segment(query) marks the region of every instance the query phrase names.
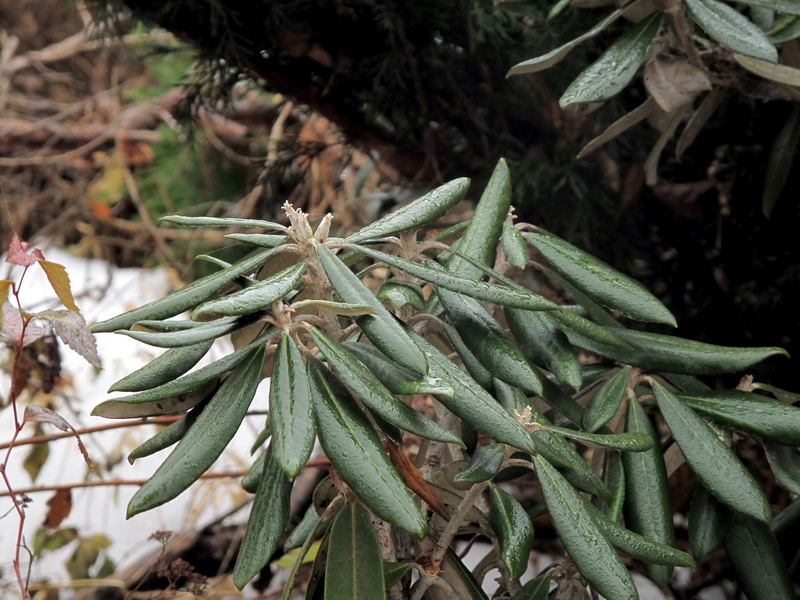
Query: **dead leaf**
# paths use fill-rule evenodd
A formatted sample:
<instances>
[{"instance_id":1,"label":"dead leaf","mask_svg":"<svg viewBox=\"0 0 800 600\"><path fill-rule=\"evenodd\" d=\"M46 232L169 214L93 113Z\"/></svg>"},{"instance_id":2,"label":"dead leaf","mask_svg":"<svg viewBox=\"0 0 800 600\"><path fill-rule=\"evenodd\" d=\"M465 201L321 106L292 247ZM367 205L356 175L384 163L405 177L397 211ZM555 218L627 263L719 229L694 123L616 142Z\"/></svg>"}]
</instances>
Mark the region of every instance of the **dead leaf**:
<instances>
[{"instance_id":1,"label":"dead leaf","mask_svg":"<svg viewBox=\"0 0 800 600\"><path fill-rule=\"evenodd\" d=\"M48 510L43 525L47 529L51 530L56 529L71 512L72 504L71 490L67 489L62 489L57 491L47 502Z\"/></svg>"},{"instance_id":2,"label":"dead leaf","mask_svg":"<svg viewBox=\"0 0 800 600\"><path fill-rule=\"evenodd\" d=\"M15 231L14 231L9 247L5 262L25 267L29 266L40 260L45 258L39 249L35 248L28 254L29 243L21 240Z\"/></svg>"},{"instance_id":3,"label":"dead leaf","mask_svg":"<svg viewBox=\"0 0 800 600\"><path fill-rule=\"evenodd\" d=\"M691 104L701 92L710 90L712 86L708 77L702 70L686 61L671 56L659 55L654 59L647 62L644 71L644 82L647 90L662 110L669 113Z\"/></svg>"},{"instance_id":4,"label":"dead leaf","mask_svg":"<svg viewBox=\"0 0 800 600\"><path fill-rule=\"evenodd\" d=\"M61 340L68 346L83 357L91 364L98 369L102 368L94 336L91 332L82 315L78 312L67 310L51 310L35 314L35 318L47 321Z\"/></svg>"},{"instance_id":5,"label":"dead leaf","mask_svg":"<svg viewBox=\"0 0 800 600\"><path fill-rule=\"evenodd\" d=\"M79 312L78 308L75 304L68 275L64 266L60 264L45 260L40 260L39 263L44 271L53 289L64 306L72 311Z\"/></svg>"},{"instance_id":6,"label":"dead leaf","mask_svg":"<svg viewBox=\"0 0 800 600\"><path fill-rule=\"evenodd\" d=\"M26 406L23 417L22 424L30 422L48 423L65 432L69 431L74 434L81 453L90 470L94 470L94 465L90 458L84 445L77 432L66 419L54 411L45 407L31 404Z\"/></svg>"},{"instance_id":7,"label":"dead leaf","mask_svg":"<svg viewBox=\"0 0 800 600\"><path fill-rule=\"evenodd\" d=\"M439 498L433 491L424 479L420 476L419 472L399 446L393 442L387 441L385 447L388 451L392 463L407 486L425 502L429 505L430 508L443 518L447 520L450 516Z\"/></svg>"},{"instance_id":8,"label":"dead leaf","mask_svg":"<svg viewBox=\"0 0 800 600\"><path fill-rule=\"evenodd\" d=\"M48 333L47 329L34 323L29 322L25 325L21 311L7 301L3 304L2 313L2 325L0 328L0 337L4 337L15 344L23 347L33 342Z\"/></svg>"}]
</instances>

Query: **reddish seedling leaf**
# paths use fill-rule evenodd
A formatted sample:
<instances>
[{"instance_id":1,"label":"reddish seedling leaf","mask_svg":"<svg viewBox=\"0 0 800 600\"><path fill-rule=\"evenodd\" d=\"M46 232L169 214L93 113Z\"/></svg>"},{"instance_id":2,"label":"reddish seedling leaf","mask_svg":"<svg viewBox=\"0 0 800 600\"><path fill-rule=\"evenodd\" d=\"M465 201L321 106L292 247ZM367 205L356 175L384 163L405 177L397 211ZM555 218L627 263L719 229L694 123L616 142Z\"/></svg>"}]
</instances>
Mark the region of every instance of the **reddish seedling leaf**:
<instances>
[{"instance_id":1,"label":"reddish seedling leaf","mask_svg":"<svg viewBox=\"0 0 800 600\"><path fill-rule=\"evenodd\" d=\"M72 504L71 490L67 489L63 489L58 491L47 501L48 510L43 525L47 529L51 530L56 529L71 512Z\"/></svg>"},{"instance_id":2,"label":"reddish seedling leaf","mask_svg":"<svg viewBox=\"0 0 800 600\"><path fill-rule=\"evenodd\" d=\"M84 445L77 432L66 419L54 411L45 407L34 405L28 405L25 409L22 422L23 425L30 422L47 423L52 425L62 431L68 432L72 432L75 436L81 453L90 470L94 470L94 465L90 458Z\"/></svg>"},{"instance_id":3,"label":"reddish seedling leaf","mask_svg":"<svg viewBox=\"0 0 800 600\"><path fill-rule=\"evenodd\" d=\"M96 368L101 369L100 358L98 354L95 339L81 314L72 310L51 310L35 314L35 318L47 321L61 340L68 346L83 357Z\"/></svg>"},{"instance_id":4,"label":"reddish seedling leaf","mask_svg":"<svg viewBox=\"0 0 800 600\"><path fill-rule=\"evenodd\" d=\"M78 312L79 310L75 303L71 289L68 275L64 266L60 264L45 260L40 260L39 264L44 271L53 289L64 306L72 311Z\"/></svg>"},{"instance_id":5,"label":"reddish seedling leaf","mask_svg":"<svg viewBox=\"0 0 800 600\"><path fill-rule=\"evenodd\" d=\"M29 266L40 260L44 259L42 252L36 248L32 250L30 254L26 253L29 247L29 243L22 241L14 231L9 247L5 262L25 267Z\"/></svg>"}]
</instances>

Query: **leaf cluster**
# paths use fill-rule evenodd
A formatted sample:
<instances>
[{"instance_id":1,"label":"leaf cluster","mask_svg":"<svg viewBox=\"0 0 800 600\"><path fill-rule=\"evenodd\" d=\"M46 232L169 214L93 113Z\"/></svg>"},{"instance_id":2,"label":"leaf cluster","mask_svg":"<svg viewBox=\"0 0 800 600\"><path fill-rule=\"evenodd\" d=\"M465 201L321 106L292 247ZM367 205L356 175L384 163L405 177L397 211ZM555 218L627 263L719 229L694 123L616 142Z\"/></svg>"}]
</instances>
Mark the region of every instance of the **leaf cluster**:
<instances>
[{"instance_id":1,"label":"leaf cluster","mask_svg":"<svg viewBox=\"0 0 800 600\"><path fill-rule=\"evenodd\" d=\"M736 436L756 438L767 451L776 479L789 490L800 491L797 479L800 409L755 390L719 391L708 388L698 376L741 371L784 350L717 346L629 328L632 321L676 326L674 317L648 289L550 232L510 218L510 171L501 159L470 220L422 241L418 235L465 198L470 181L456 179L345 238L330 235L330 215L313 230L305 214L285 205L290 227L266 221L173 217L167 220L185 227L253 227L270 233L234 234L236 240L257 247L252 254L161 299L93 326L95 332L117 332L169 350L111 388L133 393L101 403L93 413L111 418L183 413L182 418L132 452L131 460L175 446L149 481L136 492L128 507L128 517L170 501L194 483L225 449L254 400L267 405L270 412L243 486L255 496L233 577L242 589L280 550L298 549L284 597L290 594L299 565L314 556L306 598L377 598L396 583L409 598L486 598L480 582L488 569L501 568L500 598L544 598L555 575L577 571L594 590L610 600L638 598L638 591L618 551L641 562L657 586L668 586L674 566L692 566L721 542L749 598L794 598L775 531L794 517L792 506L774 520L769 501L736 454ZM700 480L690 516L691 555L676 548L667 475L677 464L664 456L681 455ZM293 482L308 460L316 438L333 465L302 523L286 538ZM569 557L552 564L533 581L521 586L537 527L535 518L547 512ZM495 546L473 573L450 549L455 536L462 533L486 536ZM525 479L536 481L541 502L529 510L499 483ZM546 278L564 288L574 303L560 306L518 282ZM231 355L192 372L214 338L231 334L237 348ZM259 381L271 376L269 398L255 399ZM421 441L414 461L402 449L409 440ZM592 365L579 360L578 351L598 357ZM509 277L530 268L536 278ZM651 420L658 415L666 427L661 434ZM589 462L577 448L594 448Z\"/></svg>"}]
</instances>

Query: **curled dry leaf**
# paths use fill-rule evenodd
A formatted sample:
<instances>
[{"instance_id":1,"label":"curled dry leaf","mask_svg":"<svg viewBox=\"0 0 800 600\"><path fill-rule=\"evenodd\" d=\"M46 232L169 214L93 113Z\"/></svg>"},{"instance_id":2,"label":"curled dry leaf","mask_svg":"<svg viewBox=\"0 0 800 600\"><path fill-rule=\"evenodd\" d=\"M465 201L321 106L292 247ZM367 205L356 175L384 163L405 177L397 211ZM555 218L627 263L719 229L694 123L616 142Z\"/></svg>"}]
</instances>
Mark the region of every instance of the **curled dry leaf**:
<instances>
[{"instance_id":1,"label":"curled dry leaf","mask_svg":"<svg viewBox=\"0 0 800 600\"><path fill-rule=\"evenodd\" d=\"M72 498L70 489L61 489L56 491L54 495L47 501L48 510L43 525L47 529L52 530L57 529L63 520L70 514L72 506Z\"/></svg>"},{"instance_id":2,"label":"curled dry leaf","mask_svg":"<svg viewBox=\"0 0 800 600\"><path fill-rule=\"evenodd\" d=\"M669 113L682 107L691 104L700 93L711 89L711 83L708 77L702 70L686 61L663 55L659 55L645 65L644 80L647 90L662 110Z\"/></svg>"},{"instance_id":3,"label":"curled dry leaf","mask_svg":"<svg viewBox=\"0 0 800 600\"><path fill-rule=\"evenodd\" d=\"M54 411L45 407L31 404L25 407L22 423L23 425L30 422L47 423L52 425L64 432L72 432L75 436L81 453L90 469L93 470L94 466L82 441L77 432L66 419Z\"/></svg>"}]
</instances>

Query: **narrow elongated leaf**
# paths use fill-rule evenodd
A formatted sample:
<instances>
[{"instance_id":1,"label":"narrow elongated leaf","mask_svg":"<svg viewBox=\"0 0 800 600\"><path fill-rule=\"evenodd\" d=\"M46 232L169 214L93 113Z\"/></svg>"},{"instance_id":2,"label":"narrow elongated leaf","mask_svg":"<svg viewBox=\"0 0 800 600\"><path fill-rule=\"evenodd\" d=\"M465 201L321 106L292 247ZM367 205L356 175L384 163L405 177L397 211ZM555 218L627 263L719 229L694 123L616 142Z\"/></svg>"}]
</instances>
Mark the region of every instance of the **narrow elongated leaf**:
<instances>
[{"instance_id":1,"label":"narrow elongated leaf","mask_svg":"<svg viewBox=\"0 0 800 600\"><path fill-rule=\"evenodd\" d=\"M195 307L228 284L241 276L254 271L276 253L279 249L270 249L241 260L227 268L197 280L164 298L152 302L108 320L92 325L91 330L96 333L128 329L136 322L151 319L164 319L172 317Z\"/></svg>"},{"instance_id":2,"label":"narrow elongated leaf","mask_svg":"<svg viewBox=\"0 0 800 600\"><path fill-rule=\"evenodd\" d=\"M675 538L666 468L661 448L657 443L649 451L638 453L622 453L621 458L625 476L625 502L623 506L626 525L633 531L647 538L668 546L674 546ZM635 398L630 398L628 405L625 427L625 431L643 433L657 440L657 432L639 403ZM649 563L645 566L648 574L659 587L663 587L668 583L673 570L666 566Z\"/></svg>"},{"instance_id":3,"label":"narrow elongated leaf","mask_svg":"<svg viewBox=\"0 0 800 600\"><path fill-rule=\"evenodd\" d=\"M447 322L442 322L443 329L451 345L458 355L465 368L476 382L487 391L492 393L494 389L494 383L495 379L489 370L475 355L473 351L469 348L455 328Z\"/></svg>"},{"instance_id":4,"label":"narrow elongated leaf","mask_svg":"<svg viewBox=\"0 0 800 600\"><path fill-rule=\"evenodd\" d=\"M771 523L771 510L763 494L753 478L729 446L724 443L706 423L669 391L658 383L654 381L653 388L662 414L685 458L704 485L718 500L735 511L767 523Z\"/></svg>"},{"instance_id":5,"label":"narrow elongated leaf","mask_svg":"<svg viewBox=\"0 0 800 600\"><path fill-rule=\"evenodd\" d=\"M265 461L272 450L268 449L259 454L243 478L242 477L241 485L244 490L249 493L255 494L257 490L262 474Z\"/></svg>"},{"instance_id":6,"label":"narrow elongated leaf","mask_svg":"<svg viewBox=\"0 0 800 600\"><path fill-rule=\"evenodd\" d=\"M316 533L317 526L321 520L320 516L315 506L312 503L306 510L301 520L289 535L284 545L284 551L289 551L303 546L306 542L308 537Z\"/></svg>"},{"instance_id":7,"label":"narrow elongated leaf","mask_svg":"<svg viewBox=\"0 0 800 600\"><path fill-rule=\"evenodd\" d=\"M774 355L789 356L784 349L776 347L755 347L751 348L719 346L661 334L618 328L607 328L611 333L628 344L629 348L613 346L592 340L573 329L564 330L572 344L623 363L654 371L664 371L689 375L708 375L742 371Z\"/></svg>"},{"instance_id":8,"label":"narrow elongated leaf","mask_svg":"<svg viewBox=\"0 0 800 600\"><path fill-rule=\"evenodd\" d=\"M483 266L490 267L494 265L497 244L510 208L511 196L511 184L509 170L505 160L500 158L475 210L468 229L459 241L459 248L461 252ZM471 280L483 279L483 273L472 264L455 255L448 265L448 271L454 275Z\"/></svg>"},{"instance_id":9,"label":"narrow elongated leaf","mask_svg":"<svg viewBox=\"0 0 800 600\"><path fill-rule=\"evenodd\" d=\"M542 56L524 61L512 67L507 73L507 77L514 75L529 73L534 73L545 69L560 61L573 49L583 42L594 37L604 31L607 27L630 9L642 3L638 0L624 7L614 11L592 28L582 35Z\"/></svg>"},{"instance_id":10,"label":"narrow elongated leaf","mask_svg":"<svg viewBox=\"0 0 800 600\"><path fill-rule=\"evenodd\" d=\"M306 269L306 264L301 262L249 287L239 291L205 303L198 307L192 314L192 318L196 318L201 315L212 314L231 316L245 315L269 308L272 303L284 297L298 285Z\"/></svg>"},{"instance_id":11,"label":"narrow elongated leaf","mask_svg":"<svg viewBox=\"0 0 800 600\"><path fill-rule=\"evenodd\" d=\"M383 561L383 570L385 589L388 590L399 582L406 574L411 569L411 565L408 563L402 563L386 561Z\"/></svg>"},{"instance_id":12,"label":"narrow elongated leaf","mask_svg":"<svg viewBox=\"0 0 800 600\"><path fill-rule=\"evenodd\" d=\"M626 494L625 485L625 473L620 452L605 452L604 465L602 476L602 480L611 493L610 500L599 499L597 505L612 522L618 523L620 519Z\"/></svg>"},{"instance_id":13,"label":"narrow elongated leaf","mask_svg":"<svg viewBox=\"0 0 800 600\"><path fill-rule=\"evenodd\" d=\"M676 326L675 318L666 307L641 284L627 276L623 275L606 264L565 241L552 235L525 233L525 237L547 260L575 285L608 307L628 317L639 320L663 323Z\"/></svg>"},{"instance_id":14,"label":"narrow elongated leaf","mask_svg":"<svg viewBox=\"0 0 800 600\"><path fill-rule=\"evenodd\" d=\"M632 127L646 119L657 107L656 103L652 96L648 96L644 102L626 114L610 125L598 136L589 141L580 151L577 156L578 159L582 158L597 148L620 135Z\"/></svg>"},{"instance_id":15,"label":"narrow elongated leaf","mask_svg":"<svg viewBox=\"0 0 800 600\"><path fill-rule=\"evenodd\" d=\"M328 551L325 573L325 600L374 600L385 596L384 575L380 547L368 514L357 502L347 504L338 514L333 522L329 542L333 551Z\"/></svg>"},{"instance_id":16,"label":"narrow elongated leaf","mask_svg":"<svg viewBox=\"0 0 800 600\"><path fill-rule=\"evenodd\" d=\"M543 429L574 439L590 444L614 449L626 452L646 452L654 447L655 441L652 436L641 432L633 432L614 434L607 434L587 433L571 429L553 426L543 426Z\"/></svg>"},{"instance_id":17,"label":"narrow elongated leaf","mask_svg":"<svg viewBox=\"0 0 800 600\"><path fill-rule=\"evenodd\" d=\"M549 313L542 311L526 311L505 306L504 311L507 321L514 336L518 341L525 355L534 363L551 371L557 380L576 390L580 389L582 381L581 365L573 348L563 331L557 326Z\"/></svg>"},{"instance_id":18,"label":"narrow elongated leaf","mask_svg":"<svg viewBox=\"0 0 800 600\"><path fill-rule=\"evenodd\" d=\"M240 364L222 385L174 450L165 460L150 479L135 493L129 503L127 513L128 518L162 504L174 498L186 489L204 473L219 456L237 431L252 400L259 382L266 352L262 348L252 354L249 359Z\"/></svg>"},{"instance_id":19,"label":"narrow elongated leaf","mask_svg":"<svg viewBox=\"0 0 800 600\"><path fill-rule=\"evenodd\" d=\"M795 105L788 119L776 136L771 149L767 169L765 185L762 200L762 209L765 216L769 218L778 199L783 191L794 161L796 150L800 141L800 105ZM794 69L794 86L800 86L800 69ZM767 77L774 80L775 76Z\"/></svg>"},{"instance_id":20,"label":"narrow elongated leaf","mask_svg":"<svg viewBox=\"0 0 800 600\"><path fill-rule=\"evenodd\" d=\"M315 363L309 363L309 373L314 411L320 443L341 477L377 516L421 538L425 535L427 524L402 480L385 453L376 433L363 414L343 389L339 389L323 366Z\"/></svg>"},{"instance_id":21,"label":"narrow elongated leaf","mask_svg":"<svg viewBox=\"0 0 800 600\"><path fill-rule=\"evenodd\" d=\"M446 381L456 392L452 397L436 395L437 399L451 411L473 427L493 439L532 453L536 453L536 447L529 433L484 390L436 348L418 334L411 332L412 339L427 356L431 375Z\"/></svg>"},{"instance_id":22,"label":"narrow elongated leaf","mask_svg":"<svg viewBox=\"0 0 800 600\"><path fill-rule=\"evenodd\" d=\"M698 561L708 555L717 545L721 543L726 534L730 520L730 512L707 491L703 485L697 485L690 507L688 518L688 529L690 546L693 554Z\"/></svg>"},{"instance_id":23,"label":"narrow elongated leaf","mask_svg":"<svg viewBox=\"0 0 800 600\"><path fill-rule=\"evenodd\" d=\"M452 397L454 393L453 388L443 380L429 375L420 378L418 374L411 370L398 365L371 344L357 343L345 343L344 346L354 354L358 360L364 364L393 394L407 395L422 394L434 394Z\"/></svg>"},{"instance_id":24,"label":"narrow elongated leaf","mask_svg":"<svg viewBox=\"0 0 800 600\"><path fill-rule=\"evenodd\" d=\"M129 463L133 464L135 460L144 457L149 456L174 444L180 441L188 431L196 420L203 406L198 407L171 424L157 432L156 434L129 453L128 458Z\"/></svg>"},{"instance_id":25,"label":"narrow elongated leaf","mask_svg":"<svg viewBox=\"0 0 800 600\"><path fill-rule=\"evenodd\" d=\"M269 394L270 427L273 438L273 447L274 459L281 467L290 479L294 479L305 465L312 451L315 435L313 420L311 413L310 387L305 365L299 351L289 336L284 334L279 342L275 355Z\"/></svg>"},{"instance_id":26,"label":"narrow elongated leaf","mask_svg":"<svg viewBox=\"0 0 800 600\"><path fill-rule=\"evenodd\" d=\"M449 321L453 324L468 347L485 367L496 377L510 384L533 392L538 395L542 393L544 376L535 366L531 365L515 343L507 336L502 328L487 310L475 299L440 288L438 294Z\"/></svg>"},{"instance_id":27,"label":"narrow elongated leaf","mask_svg":"<svg viewBox=\"0 0 800 600\"><path fill-rule=\"evenodd\" d=\"M505 446L502 444L491 444L483 447L476 450L467 468L452 478L455 483L479 483L491 479L499 471L505 456Z\"/></svg>"},{"instance_id":28,"label":"narrow elongated leaf","mask_svg":"<svg viewBox=\"0 0 800 600\"><path fill-rule=\"evenodd\" d=\"M722 424L747 433L758 435L785 445L794 446L800 445L800 408L786 404L763 395L735 390L716 390L703 393L683 394L679 396L680 400L696 411Z\"/></svg>"},{"instance_id":29,"label":"narrow elongated leaf","mask_svg":"<svg viewBox=\"0 0 800 600\"><path fill-rule=\"evenodd\" d=\"M730 6L716 0L683 0L692 17L702 29L723 46L734 52L774 63L777 62L777 50L769 41L764 32L750 20Z\"/></svg>"},{"instance_id":30,"label":"narrow elongated leaf","mask_svg":"<svg viewBox=\"0 0 800 600\"><path fill-rule=\"evenodd\" d=\"M775 477L783 487L795 494L800 495L800 456L795 448L788 446L773 443L766 440L761 440L764 448L771 468Z\"/></svg>"},{"instance_id":31,"label":"narrow elongated leaf","mask_svg":"<svg viewBox=\"0 0 800 600\"><path fill-rule=\"evenodd\" d=\"M431 593L438 591L435 586L430 588L427 595L431 595L431 600L450 600L455 597L461 600L489 600L487 596L471 572L464 564L452 548L448 548L444 558L444 566L439 574L450 586L453 591L444 590L438 595Z\"/></svg>"},{"instance_id":32,"label":"narrow elongated leaf","mask_svg":"<svg viewBox=\"0 0 800 600\"><path fill-rule=\"evenodd\" d=\"M792 20L787 20L779 30L772 33L769 37L770 41L774 44L780 44L797 39L800 35L800 18L792 17Z\"/></svg>"},{"instance_id":33,"label":"narrow elongated leaf","mask_svg":"<svg viewBox=\"0 0 800 600\"><path fill-rule=\"evenodd\" d=\"M226 317L196 326L176 331L153 332L129 330L120 330L116 332L150 345L168 348L182 347L201 343L227 335L254 323L262 315L258 313L244 315L240 317Z\"/></svg>"},{"instance_id":34,"label":"narrow elongated leaf","mask_svg":"<svg viewBox=\"0 0 800 600\"><path fill-rule=\"evenodd\" d=\"M725 551L745 595L751 600L793 600L796 595L780 548L769 526L760 521L737 514L730 526L724 540Z\"/></svg>"},{"instance_id":35,"label":"narrow elongated leaf","mask_svg":"<svg viewBox=\"0 0 800 600\"><path fill-rule=\"evenodd\" d=\"M378 292L377 297L380 300L388 300L396 310L406 306L410 306L419 310L423 309L424 303L423 294L421 288L415 284L409 282L390 280L383 284Z\"/></svg>"},{"instance_id":36,"label":"narrow elongated leaf","mask_svg":"<svg viewBox=\"0 0 800 600\"><path fill-rule=\"evenodd\" d=\"M344 302L368 305L375 309L376 315L367 315L357 318L358 325L376 347L403 366L423 375L427 373L427 365L423 355L410 340L402 327L375 296L345 264L325 246L320 244L316 249L325 271L335 291Z\"/></svg>"},{"instance_id":37,"label":"narrow elongated leaf","mask_svg":"<svg viewBox=\"0 0 800 600\"><path fill-rule=\"evenodd\" d=\"M489 491L490 501L489 522L498 538L500 549L500 557L506 565L512 578L519 578L527 569L529 556L533 546L534 534L533 525L530 518L521 504L510 495L496 486L492 485Z\"/></svg>"},{"instance_id":38,"label":"narrow elongated leaf","mask_svg":"<svg viewBox=\"0 0 800 600\"><path fill-rule=\"evenodd\" d=\"M276 223L267 221L252 219L230 218L200 217L192 217L180 215L171 215L162 217L161 221L183 226L194 227L219 226L224 227L259 228L286 231L286 226Z\"/></svg>"},{"instance_id":39,"label":"narrow elongated leaf","mask_svg":"<svg viewBox=\"0 0 800 600\"><path fill-rule=\"evenodd\" d=\"M544 574L526 583L519 592L514 595L511 600L547 600L550 589L551 578L550 574Z\"/></svg>"},{"instance_id":40,"label":"narrow elongated leaf","mask_svg":"<svg viewBox=\"0 0 800 600\"><path fill-rule=\"evenodd\" d=\"M316 308L320 311L343 316L360 316L370 314L376 314L376 310L371 306L360 304L345 303L313 299L308 299L292 303L292 309L299 310L306 307Z\"/></svg>"},{"instance_id":41,"label":"narrow elongated leaf","mask_svg":"<svg viewBox=\"0 0 800 600\"><path fill-rule=\"evenodd\" d=\"M277 247L286 241L288 236L282 235L258 234L251 234L235 233L224 236L228 239L260 247L271 248Z\"/></svg>"},{"instance_id":42,"label":"narrow elongated leaf","mask_svg":"<svg viewBox=\"0 0 800 600\"><path fill-rule=\"evenodd\" d=\"M292 486L281 467L269 455L265 461L248 522L233 572L233 581L239 591L264 568L274 553L285 531L289 518L289 500Z\"/></svg>"},{"instance_id":43,"label":"narrow elongated leaf","mask_svg":"<svg viewBox=\"0 0 800 600\"><path fill-rule=\"evenodd\" d=\"M658 13L643 20L620 36L599 59L582 72L569 86L559 100L560 107L565 107L577 103L599 102L607 100L618 94L628 85L647 56L650 45L660 30L662 22L662 15Z\"/></svg>"},{"instance_id":44,"label":"narrow elongated leaf","mask_svg":"<svg viewBox=\"0 0 800 600\"><path fill-rule=\"evenodd\" d=\"M587 431L592 432L608 422L617 412L625 396L632 368L627 365L611 377L598 389L590 402L584 415L583 424Z\"/></svg>"},{"instance_id":45,"label":"narrow elongated leaf","mask_svg":"<svg viewBox=\"0 0 800 600\"><path fill-rule=\"evenodd\" d=\"M534 460L536 465L536 475L540 485L541 491L559 538L583 577L603 596L617 600L638 600L639 596L630 574L617 555L612 546L599 529L584 500L554 467L541 456L536 456Z\"/></svg>"},{"instance_id":46,"label":"narrow elongated leaf","mask_svg":"<svg viewBox=\"0 0 800 600\"><path fill-rule=\"evenodd\" d=\"M194 345L169 349L146 365L124 377L115 383L109 388L108 392L136 392L151 389L174 380L184 374L199 362L201 358L205 355L213 344L213 339Z\"/></svg>"},{"instance_id":47,"label":"narrow elongated leaf","mask_svg":"<svg viewBox=\"0 0 800 600\"><path fill-rule=\"evenodd\" d=\"M427 439L456 444L463 447L463 442L454 434L397 399L366 366L361 363L348 349L338 344L320 330L312 327L309 330L315 342L344 384L368 406L373 412L394 425Z\"/></svg>"},{"instance_id":48,"label":"narrow elongated leaf","mask_svg":"<svg viewBox=\"0 0 800 600\"><path fill-rule=\"evenodd\" d=\"M779 13L795 15L800 16L800 4L799 4L793 0L740 0L741 3L747 5L764 7Z\"/></svg>"},{"instance_id":49,"label":"narrow elongated leaf","mask_svg":"<svg viewBox=\"0 0 800 600\"><path fill-rule=\"evenodd\" d=\"M345 241L354 243L383 238L404 231L420 227L436 220L445 214L465 196L470 184L470 180L466 178L459 178L445 184L428 193L347 237Z\"/></svg>"},{"instance_id":50,"label":"narrow elongated leaf","mask_svg":"<svg viewBox=\"0 0 800 600\"><path fill-rule=\"evenodd\" d=\"M513 225L506 221L503 226L503 230L501 238L501 244L507 261L513 266L520 269L525 269L528 259L528 247L521 233Z\"/></svg>"},{"instance_id":51,"label":"narrow elongated leaf","mask_svg":"<svg viewBox=\"0 0 800 600\"><path fill-rule=\"evenodd\" d=\"M179 414L197 406L215 392L219 384L219 378L206 381L190 390L155 400L138 402L130 402L126 399L134 396L124 397L117 400L108 400L93 408L92 415L112 419L124 419Z\"/></svg>"}]
</instances>

